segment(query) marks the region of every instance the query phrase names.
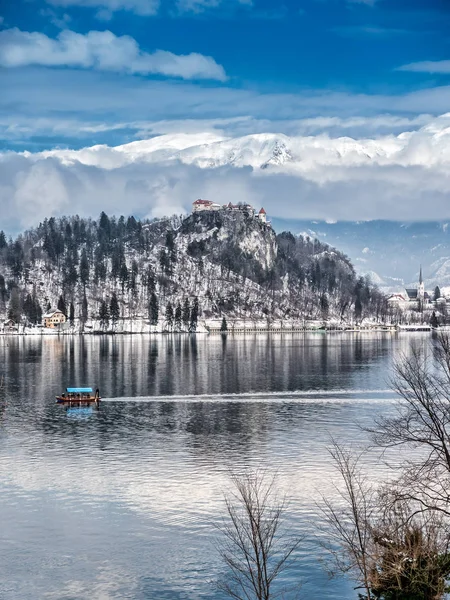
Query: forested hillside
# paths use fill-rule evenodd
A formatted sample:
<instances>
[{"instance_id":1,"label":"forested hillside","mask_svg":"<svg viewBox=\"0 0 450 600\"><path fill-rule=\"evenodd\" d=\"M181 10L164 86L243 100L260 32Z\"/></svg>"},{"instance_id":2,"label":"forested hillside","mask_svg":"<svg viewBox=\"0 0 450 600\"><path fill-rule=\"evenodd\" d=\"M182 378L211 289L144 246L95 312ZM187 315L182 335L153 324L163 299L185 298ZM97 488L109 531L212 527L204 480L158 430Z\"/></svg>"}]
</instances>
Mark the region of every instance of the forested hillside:
<instances>
[{"instance_id":1,"label":"forested hillside","mask_svg":"<svg viewBox=\"0 0 450 600\"><path fill-rule=\"evenodd\" d=\"M137 325L156 330L195 330L200 321L214 317L232 319L361 319L365 317L382 318L385 313L385 299L369 281L357 277L349 259L338 251L318 241L286 232L276 235L272 228L245 211L222 210L142 222L132 217L109 217L103 212L98 221L77 217L51 218L13 240L0 233L0 314L17 322L39 324L43 312L58 307L67 315L72 326L80 330L130 328Z\"/></svg>"}]
</instances>

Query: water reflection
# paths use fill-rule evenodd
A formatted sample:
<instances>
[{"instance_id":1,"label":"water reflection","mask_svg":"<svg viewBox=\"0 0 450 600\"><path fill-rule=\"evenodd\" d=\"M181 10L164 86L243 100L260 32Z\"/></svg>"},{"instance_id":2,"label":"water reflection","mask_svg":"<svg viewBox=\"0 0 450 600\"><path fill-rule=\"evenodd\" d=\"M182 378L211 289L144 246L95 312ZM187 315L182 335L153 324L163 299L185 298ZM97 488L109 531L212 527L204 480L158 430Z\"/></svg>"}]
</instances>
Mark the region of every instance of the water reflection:
<instances>
[{"instance_id":1,"label":"water reflection","mask_svg":"<svg viewBox=\"0 0 450 600\"><path fill-rule=\"evenodd\" d=\"M358 424L371 424L375 415L392 407L393 395L386 391L386 381L393 358L408 348L409 340L388 334L308 335L238 337L150 336L11 338L0 339L1 372L5 379L3 416L0 420L0 490L2 494L2 539L0 543L0 597L15 600L42 598L75 598L220 599L213 584L221 569L213 549L210 522L222 514L222 491L227 485L227 471L262 465L280 472L281 485L292 496L291 524L308 534L299 570L289 576L307 580L304 590L308 600L352 600L356 596L347 582L329 584L317 560L317 547L314 542L315 499L318 490L332 486L333 476L325 449L331 435L354 443L365 437ZM70 413L54 402L55 395L68 385L100 387L102 396L108 398L99 411ZM374 462L370 468L380 474L383 466ZM415 336L419 344L428 338Z\"/></svg>"},{"instance_id":2,"label":"water reflection","mask_svg":"<svg viewBox=\"0 0 450 600\"><path fill-rule=\"evenodd\" d=\"M391 334L355 335L336 335L310 334L305 336L283 335L260 335L238 338L223 337L173 336L149 338L145 336L83 337L54 337L41 339L37 337L22 337L4 338L0 348L6 385L10 393L41 396L49 393L54 395L68 385L99 385L104 396L163 396L175 394L212 394L248 392L346 388L355 386L355 380L363 381L362 374L371 375L372 362L386 361L398 341ZM368 380L363 387L371 387Z\"/></svg>"}]
</instances>

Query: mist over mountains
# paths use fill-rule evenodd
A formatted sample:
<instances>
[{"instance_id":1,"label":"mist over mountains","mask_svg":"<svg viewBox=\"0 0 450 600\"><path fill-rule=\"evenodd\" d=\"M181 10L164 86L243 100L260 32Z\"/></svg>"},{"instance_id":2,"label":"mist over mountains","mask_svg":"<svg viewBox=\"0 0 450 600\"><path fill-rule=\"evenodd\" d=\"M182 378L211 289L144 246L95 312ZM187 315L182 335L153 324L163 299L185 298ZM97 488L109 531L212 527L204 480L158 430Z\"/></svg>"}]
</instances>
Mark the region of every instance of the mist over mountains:
<instances>
[{"instance_id":1,"label":"mist over mountains","mask_svg":"<svg viewBox=\"0 0 450 600\"><path fill-rule=\"evenodd\" d=\"M280 133L233 134L211 126L204 132L168 133L116 146L95 145L77 150L56 148L40 152L4 152L0 154L0 204L3 208L3 228L13 233L35 226L46 217L77 213L82 217L93 217L103 210L116 214L126 213L143 219L189 212L193 199L206 198L222 204L242 202L264 207L272 218L287 219L348 221L380 219L402 221L426 221L450 219L448 168L450 164L450 115L429 119L422 127L393 134L361 135L332 137L326 132L284 134Z\"/></svg>"}]
</instances>

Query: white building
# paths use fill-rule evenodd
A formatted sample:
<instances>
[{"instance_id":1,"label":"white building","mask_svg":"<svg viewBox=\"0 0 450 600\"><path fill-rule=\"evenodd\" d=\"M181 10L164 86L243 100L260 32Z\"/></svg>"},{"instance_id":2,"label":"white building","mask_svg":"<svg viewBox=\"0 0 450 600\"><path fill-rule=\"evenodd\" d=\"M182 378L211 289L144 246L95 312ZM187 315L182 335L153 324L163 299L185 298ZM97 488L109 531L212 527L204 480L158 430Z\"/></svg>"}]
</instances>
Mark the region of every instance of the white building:
<instances>
[{"instance_id":1,"label":"white building","mask_svg":"<svg viewBox=\"0 0 450 600\"><path fill-rule=\"evenodd\" d=\"M199 199L193 202L193 212L210 211L216 211L221 209L222 207L221 205L208 200L205 200Z\"/></svg>"}]
</instances>

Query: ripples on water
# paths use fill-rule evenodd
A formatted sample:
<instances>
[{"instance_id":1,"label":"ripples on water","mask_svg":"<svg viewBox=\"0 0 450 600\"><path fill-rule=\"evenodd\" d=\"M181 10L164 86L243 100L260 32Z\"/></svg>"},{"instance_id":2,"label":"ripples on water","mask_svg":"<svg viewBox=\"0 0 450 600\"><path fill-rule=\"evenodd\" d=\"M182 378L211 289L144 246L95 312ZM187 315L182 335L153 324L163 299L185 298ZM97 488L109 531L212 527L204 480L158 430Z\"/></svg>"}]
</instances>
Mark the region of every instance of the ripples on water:
<instances>
[{"instance_id":1,"label":"ripples on water","mask_svg":"<svg viewBox=\"0 0 450 600\"><path fill-rule=\"evenodd\" d=\"M290 496L289 527L306 535L296 570L289 573L290 581L303 579L303 598L310 600L353 600L356 595L348 581L329 582L318 560L316 502L319 491L331 493L334 475L325 449L331 436L356 446L367 440L359 425L370 425L377 414L391 410L396 401L386 384L393 358L407 349L411 338L388 334L312 335L300 336L199 337L177 336L151 338L146 336L19 338L0 338L1 370L5 378L5 404L0 423L0 450L2 525L0 536L0 597L9 600L47 599L222 599L214 584L222 571L213 544L215 535L210 526L223 515L223 492L227 487L228 471L264 466L279 473L280 485ZM106 399L99 410L68 411L54 403L54 396L68 385L98 385ZM385 467L374 458L370 468L376 478ZM421 343L429 338L413 335Z\"/></svg>"}]
</instances>

